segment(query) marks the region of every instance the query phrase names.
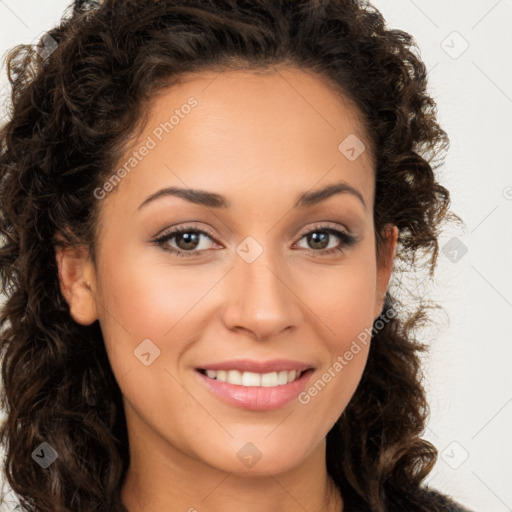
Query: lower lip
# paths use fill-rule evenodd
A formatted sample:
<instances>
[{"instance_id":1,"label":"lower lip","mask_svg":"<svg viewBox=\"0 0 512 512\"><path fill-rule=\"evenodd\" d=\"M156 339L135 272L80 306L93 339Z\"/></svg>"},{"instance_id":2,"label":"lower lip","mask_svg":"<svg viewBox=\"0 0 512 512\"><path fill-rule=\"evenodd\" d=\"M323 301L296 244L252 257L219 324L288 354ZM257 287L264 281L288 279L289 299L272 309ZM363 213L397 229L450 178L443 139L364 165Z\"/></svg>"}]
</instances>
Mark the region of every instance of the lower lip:
<instances>
[{"instance_id":1,"label":"lower lip","mask_svg":"<svg viewBox=\"0 0 512 512\"><path fill-rule=\"evenodd\" d=\"M196 372L201 379L214 394L229 404L240 408L254 410L273 410L281 408L293 401L304 389L313 371L310 369L303 373L301 377L288 384L271 387L234 385L229 383L216 380L209 377L196 370Z\"/></svg>"}]
</instances>

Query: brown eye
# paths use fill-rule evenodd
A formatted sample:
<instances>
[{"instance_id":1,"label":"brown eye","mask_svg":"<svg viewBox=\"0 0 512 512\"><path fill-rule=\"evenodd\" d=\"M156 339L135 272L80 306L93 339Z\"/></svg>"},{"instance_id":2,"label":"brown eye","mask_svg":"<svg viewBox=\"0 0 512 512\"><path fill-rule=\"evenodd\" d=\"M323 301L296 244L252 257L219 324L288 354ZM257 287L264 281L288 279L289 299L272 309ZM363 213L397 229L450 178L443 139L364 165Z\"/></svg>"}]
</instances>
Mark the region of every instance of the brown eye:
<instances>
[{"instance_id":1,"label":"brown eye","mask_svg":"<svg viewBox=\"0 0 512 512\"><path fill-rule=\"evenodd\" d=\"M154 240L155 243L164 249L178 256L192 257L199 256L209 248L207 242L202 242L203 239L208 239L212 240L212 237L205 231L190 227L180 227Z\"/></svg>"},{"instance_id":2,"label":"brown eye","mask_svg":"<svg viewBox=\"0 0 512 512\"><path fill-rule=\"evenodd\" d=\"M191 232L184 232L186 233L181 233L174 235L175 240L177 246L181 249L186 250L195 249L199 243L201 235L197 233Z\"/></svg>"},{"instance_id":3,"label":"brown eye","mask_svg":"<svg viewBox=\"0 0 512 512\"><path fill-rule=\"evenodd\" d=\"M312 248L317 249L324 249L328 246L329 238L331 238L331 235L325 232L314 231L306 235L308 243Z\"/></svg>"},{"instance_id":4,"label":"brown eye","mask_svg":"<svg viewBox=\"0 0 512 512\"><path fill-rule=\"evenodd\" d=\"M318 255L330 254L343 251L356 243L356 238L341 230L336 229L329 226L315 226L312 230L302 235L301 240L305 239L308 246L305 248L307 252ZM338 244L329 247L329 243L334 238L339 240Z\"/></svg>"}]
</instances>

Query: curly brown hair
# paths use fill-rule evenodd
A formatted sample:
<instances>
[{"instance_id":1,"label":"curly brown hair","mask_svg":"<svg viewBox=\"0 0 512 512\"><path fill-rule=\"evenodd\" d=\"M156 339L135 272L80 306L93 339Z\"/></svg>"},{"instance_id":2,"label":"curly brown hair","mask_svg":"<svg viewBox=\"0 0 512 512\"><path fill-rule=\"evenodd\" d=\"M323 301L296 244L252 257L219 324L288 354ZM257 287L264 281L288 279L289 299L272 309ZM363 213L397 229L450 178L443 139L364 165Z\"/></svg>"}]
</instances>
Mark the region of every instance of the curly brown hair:
<instances>
[{"instance_id":1,"label":"curly brown hair","mask_svg":"<svg viewBox=\"0 0 512 512\"><path fill-rule=\"evenodd\" d=\"M1 128L0 179L0 275L6 302L1 313L2 405L7 414L0 435L6 450L4 469L8 482L26 511L126 511L120 493L129 463L129 448L121 393L110 367L98 321L87 327L74 322L60 290L55 248L87 242L94 262L98 203L93 192L111 175L128 142L146 120L148 102L156 92L175 83L184 73L206 70L264 70L285 64L320 75L356 104L362 114L375 165L374 219L377 251L383 250L383 227L391 222L399 228L396 272L426 267L431 278L437 263L439 234L442 224L451 218L449 192L438 182L434 172L441 164L450 141L436 119L436 104L427 91L427 74L411 34L387 28L381 13L370 4L359 0L106 0L92 10L76 4L68 9L59 24L46 34L57 44L49 56L27 44L10 50L6 63L12 88L10 120ZM388 290L382 313L392 319L373 335L367 363L356 392L327 437L327 467L344 500L346 510L447 512L454 503L447 497L421 484L436 462L437 449L421 437L429 411L422 382L420 355L428 347L417 339L418 327L428 320L426 300L418 299L409 311ZM43 473L29 456L45 440L58 452L58 459Z\"/></svg>"}]
</instances>

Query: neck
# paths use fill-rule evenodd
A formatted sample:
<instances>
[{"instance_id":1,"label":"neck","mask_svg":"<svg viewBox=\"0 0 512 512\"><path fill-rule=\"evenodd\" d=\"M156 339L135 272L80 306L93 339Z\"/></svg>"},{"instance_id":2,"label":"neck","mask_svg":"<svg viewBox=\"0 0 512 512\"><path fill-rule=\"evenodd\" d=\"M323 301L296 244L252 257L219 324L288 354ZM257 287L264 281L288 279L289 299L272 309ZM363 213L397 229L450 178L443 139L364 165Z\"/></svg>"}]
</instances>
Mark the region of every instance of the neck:
<instances>
[{"instance_id":1,"label":"neck","mask_svg":"<svg viewBox=\"0 0 512 512\"><path fill-rule=\"evenodd\" d=\"M328 475L325 462L325 439L299 465L285 472L274 474L268 472L245 474L222 471L178 449L148 430L148 436L138 436L130 441L130 465L121 493L122 500L129 512L169 512L171 505L173 510L187 512L270 512L305 512L339 512L343 510L343 502L337 487Z\"/></svg>"}]
</instances>

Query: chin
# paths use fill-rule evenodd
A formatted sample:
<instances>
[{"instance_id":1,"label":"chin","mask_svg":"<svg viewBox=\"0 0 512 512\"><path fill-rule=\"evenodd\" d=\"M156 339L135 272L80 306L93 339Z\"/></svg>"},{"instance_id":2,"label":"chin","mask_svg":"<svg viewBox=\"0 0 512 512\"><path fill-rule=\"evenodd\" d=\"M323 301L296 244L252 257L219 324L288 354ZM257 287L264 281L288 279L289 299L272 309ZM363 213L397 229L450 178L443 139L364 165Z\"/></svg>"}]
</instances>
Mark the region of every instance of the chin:
<instances>
[{"instance_id":1,"label":"chin","mask_svg":"<svg viewBox=\"0 0 512 512\"><path fill-rule=\"evenodd\" d=\"M263 439L259 441L247 442L231 440L231 445L220 447L203 459L209 465L223 471L249 477L268 477L268 473L273 474L285 473L304 463L310 455L306 450L308 444L305 440L302 444L297 438L294 444L287 443L292 435L286 435L286 439L282 436L278 436L274 439Z\"/></svg>"}]
</instances>

